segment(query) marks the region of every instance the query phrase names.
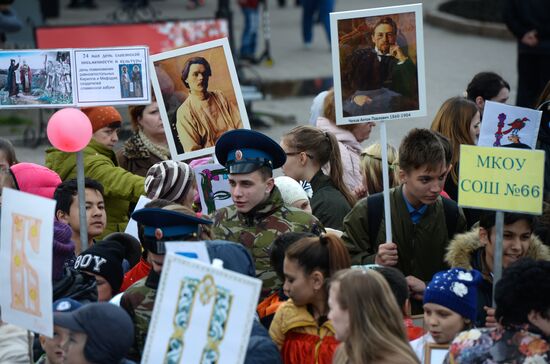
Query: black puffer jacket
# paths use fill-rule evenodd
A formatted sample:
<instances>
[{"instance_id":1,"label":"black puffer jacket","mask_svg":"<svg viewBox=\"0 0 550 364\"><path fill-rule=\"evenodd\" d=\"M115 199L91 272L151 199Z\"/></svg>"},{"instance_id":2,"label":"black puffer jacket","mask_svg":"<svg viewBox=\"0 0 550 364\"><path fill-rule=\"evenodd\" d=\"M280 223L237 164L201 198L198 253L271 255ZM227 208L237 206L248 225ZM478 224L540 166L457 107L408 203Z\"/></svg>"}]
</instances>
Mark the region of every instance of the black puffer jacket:
<instances>
[{"instance_id":1,"label":"black puffer jacket","mask_svg":"<svg viewBox=\"0 0 550 364\"><path fill-rule=\"evenodd\" d=\"M95 277L81 273L69 267L65 267L63 278L53 283L53 301L62 298L71 298L82 303L86 303L97 302L98 298L98 295Z\"/></svg>"}]
</instances>

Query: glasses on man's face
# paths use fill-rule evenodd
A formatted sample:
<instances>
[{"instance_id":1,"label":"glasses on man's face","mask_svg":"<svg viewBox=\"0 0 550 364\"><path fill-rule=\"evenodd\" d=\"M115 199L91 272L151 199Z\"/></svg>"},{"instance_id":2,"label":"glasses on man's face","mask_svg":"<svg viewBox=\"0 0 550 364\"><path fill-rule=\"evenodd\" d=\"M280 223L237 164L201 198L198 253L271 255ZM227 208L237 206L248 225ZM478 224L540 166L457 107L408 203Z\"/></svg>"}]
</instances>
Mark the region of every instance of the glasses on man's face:
<instances>
[{"instance_id":1,"label":"glasses on man's face","mask_svg":"<svg viewBox=\"0 0 550 364\"><path fill-rule=\"evenodd\" d=\"M302 153L304 153L308 158L313 159L315 158L311 155L307 153L303 152L285 152L285 153L287 157L290 156L298 155Z\"/></svg>"}]
</instances>

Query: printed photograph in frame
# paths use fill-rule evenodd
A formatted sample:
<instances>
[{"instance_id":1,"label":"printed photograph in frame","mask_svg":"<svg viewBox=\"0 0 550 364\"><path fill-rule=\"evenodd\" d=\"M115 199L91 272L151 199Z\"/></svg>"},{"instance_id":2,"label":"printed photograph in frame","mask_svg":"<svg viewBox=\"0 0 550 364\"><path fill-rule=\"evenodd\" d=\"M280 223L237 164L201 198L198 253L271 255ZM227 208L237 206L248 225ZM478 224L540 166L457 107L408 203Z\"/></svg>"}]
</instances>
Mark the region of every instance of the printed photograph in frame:
<instances>
[{"instance_id":1,"label":"printed photograph in frame","mask_svg":"<svg viewBox=\"0 0 550 364\"><path fill-rule=\"evenodd\" d=\"M185 160L213 153L215 142L224 132L235 129L250 128L245 106L227 37L209 42L166 52L151 56L152 82L166 133L172 159L177 160Z\"/></svg>"},{"instance_id":2,"label":"printed photograph in frame","mask_svg":"<svg viewBox=\"0 0 550 364\"><path fill-rule=\"evenodd\" d=\"M422 14L422 4L399 6L331 13L331 36L336 116L338 125L355 123L420 117L426 115L426 103Z\"/></svg>"},{"instance_id":3,"label":"printed photograph in frame","mask_svg":"<svg viewBox=\"0 0 550 364\"><path fill-rule=\"evenodd\" d=\"M424 359L425 357L424 364L442 364L444 361L449 349L449 344L445 344L425 343L425 352Z\"/></svg>"}]
</instances>

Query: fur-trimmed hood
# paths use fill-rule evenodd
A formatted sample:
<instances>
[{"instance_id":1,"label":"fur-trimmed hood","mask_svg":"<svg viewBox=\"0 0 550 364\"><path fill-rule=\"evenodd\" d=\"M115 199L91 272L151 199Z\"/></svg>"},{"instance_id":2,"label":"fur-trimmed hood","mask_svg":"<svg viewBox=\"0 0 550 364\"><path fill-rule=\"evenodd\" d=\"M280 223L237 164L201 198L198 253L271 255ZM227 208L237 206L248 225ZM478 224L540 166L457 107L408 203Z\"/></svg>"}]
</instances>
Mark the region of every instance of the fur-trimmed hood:
<instances>
[{"instance_id":1,"label":"fur-trimmed hood","mask_svg":"<svg viewBox=\"0 0 550 364\"><path fill-rule=\"evenodd\" d=\"M456 267L471 270L472 268L471 263L472 253L483 246L479 239L479 228L475 228L470 231L462 234L456 235L449 245L445 257L446 263L451 267ZM542 243L540 239L533 234L531 234L530 243L526 256L538 260L545 260L550 261L550 249Z\"/></svg>"}]
</instances>

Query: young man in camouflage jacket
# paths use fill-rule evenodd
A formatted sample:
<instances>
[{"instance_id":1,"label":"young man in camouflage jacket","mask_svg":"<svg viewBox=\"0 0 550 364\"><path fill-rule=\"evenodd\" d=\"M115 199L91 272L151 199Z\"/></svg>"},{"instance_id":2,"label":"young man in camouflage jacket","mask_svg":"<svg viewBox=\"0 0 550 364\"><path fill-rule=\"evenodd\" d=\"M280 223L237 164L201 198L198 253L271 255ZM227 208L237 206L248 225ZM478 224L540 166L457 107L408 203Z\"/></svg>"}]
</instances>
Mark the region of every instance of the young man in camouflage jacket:
<instances>
[{"instance_id":1,"label":"young man in camouflage jacket","mask_svg":"<svg viewBox=\"0 0 550 364\"><path fill-rule=\"evenodd\" d=\"M280 193L274 183L271 171L282 166L286 159L286 154L276 142L263 134L250 130L240 129L227 132L217 141L215 149L217 160L228 168L233 203L235 205L217 210L213 217L213 233L215 238L242 243L249 251L255 260L257 277L263 280L262 297L267 296L281 285L269 262L271 244L278 235L288 232L312 232L318 234L324 230L320 222L312 215L296 208L285 206Z\"/></svg>"}]
</instances>

